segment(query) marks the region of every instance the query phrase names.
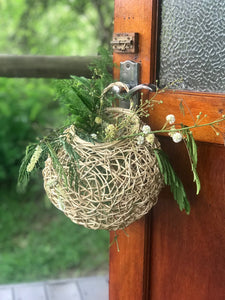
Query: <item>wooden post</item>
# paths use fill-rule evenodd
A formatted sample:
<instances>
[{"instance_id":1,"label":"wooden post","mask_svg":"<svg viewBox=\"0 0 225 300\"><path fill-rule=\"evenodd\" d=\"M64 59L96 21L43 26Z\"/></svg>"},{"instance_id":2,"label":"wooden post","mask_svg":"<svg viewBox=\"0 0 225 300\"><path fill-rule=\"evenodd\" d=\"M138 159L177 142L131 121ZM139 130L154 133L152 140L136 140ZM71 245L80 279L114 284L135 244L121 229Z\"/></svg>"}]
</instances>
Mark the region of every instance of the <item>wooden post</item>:
<instances>
[{"instance_id":1,"label":"wooden post","mask_svg":"<svg viewBox=\"0 0 225 300\"><path fill-rule=\"evenodd\" d=\"M96 56L87 56L83 57L77 56L44 56L22 55L0 55L0 77L10 77L49 78L70 78L70 75L83 76L90 79L91 73L88 67L92 61L98 57Z\"/></svg>"},{"instance_id":2,"label":"wooden post","mask_svg":"<svg viewBox=\"0 0 225 300\"><path fill-rule=\"evenodd\" d=\"M120 252L118 252L114 244L110 250L110 271L109 292L110 300L142 300L148 290L147 286L149 281L147 277L149 273L147 270L149 266L150 251L148 242L150 234L150 217L145 217L131 225L126 230L129 236L128 238L123 231L119 231L118 243L119 243ZM141 83L152 83L155 81L156 71L155 55L156 49L156 25L157 1L151 0L115 0L115 12L114 33L131 32L139 32L139 52L136 54L114 54L114 61L118 66L121 61L129 59L141 63ZM115 78L119 79L119 70L115 67L114 74ZM111 233L111 241L114 237L114 233Z\"/></svg>"}]
</instances>

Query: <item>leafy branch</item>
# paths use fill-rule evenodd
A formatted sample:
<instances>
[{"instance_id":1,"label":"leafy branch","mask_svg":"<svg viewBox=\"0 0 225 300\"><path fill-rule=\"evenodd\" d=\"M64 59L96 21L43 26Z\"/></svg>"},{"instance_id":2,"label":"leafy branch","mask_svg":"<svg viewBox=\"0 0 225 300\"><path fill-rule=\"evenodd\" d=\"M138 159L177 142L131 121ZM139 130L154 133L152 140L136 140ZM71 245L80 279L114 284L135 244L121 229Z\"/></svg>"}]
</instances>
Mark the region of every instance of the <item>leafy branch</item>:
<instances>
[{"instance_id":1,"label":"leafy branch","mask_svg":"<svg viewBox=\"0 0 225 300\"><path fill-rule=\"evenodd\" d=\"M201 188L200 180L197 171L197 162L198 158L197 153L197 146L193 137L192 132L184 127L183 126L184 130L184 139L183 139L188 153L191 165L191 167L194 179L193 180L196 184L196 194L198 195Z\"/></svg>"},{"instance_id":2,"label":"leafy branch","mask_svg":"<svg viewBox=\"0 0 225 300\"><path fill-rule=\"evenodd\" d=\"M169 161L168 156L160 149L154 149L155 156L156 156L160 171L163 176L164 181L166 185L170 186L170 188L174 198L178 205L180 210L184 210L188 215L190 212L190 206L183 184L180 179L175 172Z\"/></svg>"}]
</instances>

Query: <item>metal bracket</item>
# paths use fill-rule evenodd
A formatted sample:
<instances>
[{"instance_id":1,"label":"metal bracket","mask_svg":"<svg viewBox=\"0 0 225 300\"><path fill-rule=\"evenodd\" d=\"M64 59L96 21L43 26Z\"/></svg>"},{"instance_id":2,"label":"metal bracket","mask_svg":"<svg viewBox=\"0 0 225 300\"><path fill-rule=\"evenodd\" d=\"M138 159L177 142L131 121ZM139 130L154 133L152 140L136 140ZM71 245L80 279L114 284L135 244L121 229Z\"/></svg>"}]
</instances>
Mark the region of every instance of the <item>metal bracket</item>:
<instances>
[{"instance_id":1,"label":"metal bracket","mask_svg":"<svg viewBox=\"0 0 225 300\"><path fill-rule=\"evenodd\" d=\"M130 89L138 85L139 81L140 65L141 64L128 60L127 61L121 62L120 65L120 81L128 85ZM130 105L131 104L126 101L120 100L120 104L119 102L120 107L127 108L129 108ZM138 105L138 101L139 99L138 94L135 94L133 97L134 104L135 106Z\"/></svg>"},{"instance_id":2,"label":"metal bracket","mask_svg":"<svg viewBox=\"0 0 225 300\"><path fill-rule=\"evenodd\" d=\"M111 42L112 47L115 53L137 53L138 51L138 33L114 33L113 35L113 39Z\"/></svg>"}]
</instances>

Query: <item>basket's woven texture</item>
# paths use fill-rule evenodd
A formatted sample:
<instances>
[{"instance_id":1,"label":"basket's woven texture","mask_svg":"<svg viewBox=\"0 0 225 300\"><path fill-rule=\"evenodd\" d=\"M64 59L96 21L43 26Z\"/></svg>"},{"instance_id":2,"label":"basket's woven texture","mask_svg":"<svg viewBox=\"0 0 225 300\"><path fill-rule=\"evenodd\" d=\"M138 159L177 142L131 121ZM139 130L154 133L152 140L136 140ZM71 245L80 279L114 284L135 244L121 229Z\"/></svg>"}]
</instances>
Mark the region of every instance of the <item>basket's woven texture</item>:
<instances>
[{"instance_id":1,"label":"basket's woven texture","mask_svg":"<svg viewBox=\"0 0 225 300\"><path fill-rule=\"evenodd\" d=\"M158 195L163 185L163 181L154 154L149 147L158 147L159 145L155 138L155 145L137 145L136 139L127 139L110 143L93 144L82 140L75 134L74 127L72 126L66 131L70 133L70 142L72 146L81 157L77 171L79 175L79 184L77 189L66 186L55 170L51 158L47 159L43 170L44 184L45 189L49 198L56 207L64 212L72 221L76 223L92 229L100 229L115 230L124 228L147 213L157 201ZM67 175L70 158L67 152L62 149L58 153L58 158Z\"/></svg>"}]
</instances>

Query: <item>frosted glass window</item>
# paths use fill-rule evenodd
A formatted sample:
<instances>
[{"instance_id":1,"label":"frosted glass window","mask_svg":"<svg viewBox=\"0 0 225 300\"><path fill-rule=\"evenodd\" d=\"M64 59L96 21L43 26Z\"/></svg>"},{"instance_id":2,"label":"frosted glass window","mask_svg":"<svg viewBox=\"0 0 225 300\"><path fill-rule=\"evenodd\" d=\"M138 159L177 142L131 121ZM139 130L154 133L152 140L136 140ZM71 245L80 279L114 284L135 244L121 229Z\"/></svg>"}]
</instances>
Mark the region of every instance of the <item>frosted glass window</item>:
<instances>
[{"instance_id":1,"label":"frosted glass window","mask_svg":"<svg viewBox=\"0 0 225 300\"><path fill-rule=\"evenodd\" d=\"M160 53L160 70L159 75L160 85L163 86L174 80L182 78L183 82L178 85L178 89L183 89L210 92L225 92L225 0L162 0L162 13L161 30Z\"/></svg>"}]
</instances>

